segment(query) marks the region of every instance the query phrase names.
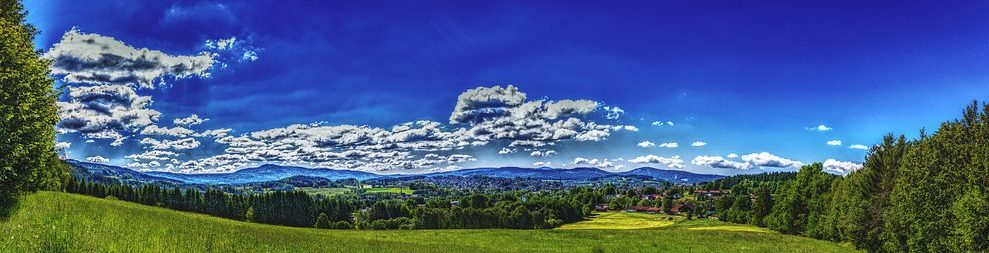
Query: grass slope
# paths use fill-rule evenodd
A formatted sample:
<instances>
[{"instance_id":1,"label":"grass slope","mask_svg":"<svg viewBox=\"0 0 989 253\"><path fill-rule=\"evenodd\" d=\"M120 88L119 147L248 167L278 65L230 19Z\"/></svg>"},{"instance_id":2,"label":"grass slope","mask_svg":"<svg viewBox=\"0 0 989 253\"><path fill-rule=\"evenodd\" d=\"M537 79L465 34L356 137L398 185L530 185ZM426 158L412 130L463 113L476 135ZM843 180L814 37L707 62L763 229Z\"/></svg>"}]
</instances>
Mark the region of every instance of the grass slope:
<instances>
[{"instance_id":1,"label":"grass slope","mask_svg":"<svg viewBox=\"0 0 989 253\"><path fill-rule=\"evenodd\" d=\"M719 226L738 227L715 221L690 221L655 229L613 230L441 230L385 231L323 230L265 225L241 222L118 201L62 193L40 192L29 196L23 201L20 210L6 221L0 221L0 252L565 252L569 253L580 252L850 252L848 247L824 241L772 233L726 230L718 229ZM691 228L713 228L706 231Z\"/></svg>"},{"instance_id":2,"label":"grass slope","mask_svg":"<svg viewBox=\"0 0 989 253\"><path fill-rule=\"evenodd\" d=\"M607 212L605 213L597 213L589 220L571 224L565 224L557 229L571 230L572 229L637 229L658 228L672 226L684 217L659 214L636 213L616 212Z\"/></svg>"}]
</instances>

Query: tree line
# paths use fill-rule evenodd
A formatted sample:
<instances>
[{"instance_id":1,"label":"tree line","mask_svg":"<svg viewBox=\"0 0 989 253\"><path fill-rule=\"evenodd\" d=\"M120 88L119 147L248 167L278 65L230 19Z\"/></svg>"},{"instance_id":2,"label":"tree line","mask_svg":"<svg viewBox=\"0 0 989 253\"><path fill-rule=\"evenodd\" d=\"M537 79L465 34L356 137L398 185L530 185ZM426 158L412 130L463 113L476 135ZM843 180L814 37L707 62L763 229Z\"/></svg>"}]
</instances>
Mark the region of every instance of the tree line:
<instances>
[{"instance_id":1,"label":"tree line","mask_svg":"<svg viewBox=\"0 0 989 253\"><path fill-rule=\"evenodd\" d=\"M486 194L470 194L458 199L439 197L426 199L420 198L367 200L353 195L328 197L311 195L302 191L274 191L262 193L246 194L227 193L219 189L208 188L203 191L196 188L166 188L151 184L137 186L88 182L72 178L66 184L65 191L102 198L109 198L183 211L195 212L232 219L259 223L303 227L350 229L433 229L514 228L519 229L550 228L581 220L591 214L593 205L602 199L602 192L584 188L545 193L508 192Z\"/></svg>"},{"instance_id":2,"label":"tree line","mask_svg":"<svg viewBox=\"0 0 989 253\"><path fill-rule=\"evenodd\" d=\"M727 221L760 225L785 233L841 242L850 242L858 248L873 252L989 252L989 132L989 105L974 103L965 109L961 119L942 123L933 135L922 130L918 139L908 140L903 136L886 135L881 143L871 148L861 169L843 177L825 173L820 163L805 166L789 181L758 180L744 180L731 187L731 194L719 200L717 209L720 217Z\"/></svg>"}]
</instances>

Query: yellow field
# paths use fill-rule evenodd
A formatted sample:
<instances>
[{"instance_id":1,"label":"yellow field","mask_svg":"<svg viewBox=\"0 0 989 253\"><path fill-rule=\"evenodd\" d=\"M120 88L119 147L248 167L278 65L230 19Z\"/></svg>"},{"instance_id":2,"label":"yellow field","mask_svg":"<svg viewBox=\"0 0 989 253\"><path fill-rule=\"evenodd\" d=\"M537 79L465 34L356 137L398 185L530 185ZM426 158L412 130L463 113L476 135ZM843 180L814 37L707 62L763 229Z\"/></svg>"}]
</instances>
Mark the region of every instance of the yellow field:
<instances>
[{"instance_id":1,"label":"yellow field","mask_svg":"<svg viewBox=\"0 0 989 253\"><path fill-rule=\"evenodd\" d=\"M640 229L657 228L671 226L682 219L684 217L661 214L633 213L621 212L605 212L601 213L596 213L590 220L564 225L557 229Z\"/></svg>"}]
</instances>

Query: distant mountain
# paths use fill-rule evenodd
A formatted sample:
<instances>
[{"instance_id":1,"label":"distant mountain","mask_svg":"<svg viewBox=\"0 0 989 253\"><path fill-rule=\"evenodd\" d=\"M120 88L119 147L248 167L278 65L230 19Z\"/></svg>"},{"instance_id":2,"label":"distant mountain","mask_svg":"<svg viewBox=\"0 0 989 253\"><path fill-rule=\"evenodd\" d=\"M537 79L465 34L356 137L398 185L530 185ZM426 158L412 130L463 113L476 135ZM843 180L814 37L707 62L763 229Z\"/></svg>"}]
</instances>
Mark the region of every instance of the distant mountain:
<instances>
[{"instance_id":1,"label":"distant mountain","mask_svg":"<svg viewBox=\"0 0 989 253\"><path fill-rule=\"evenodd\" d=\"M184 183L182 181L160 177L153 176L126 168L102 164L92 163L69 159L64 161L73 168L72 172L74 176L91 182L112 183L135 184L153 183L164 184L174 184L176 185Z\"/></svg>"},{"instance_id":2,"label":"distant mountain","mask_svg":"<svg viewBox=\"0 0 989 253\"><path fill-rule=\"evenodd\" d=\"M454 171L432 173L421 175L426 177L445 176L470 176L479 175L492 177L513 178L529 178L545 180L588 180L611 175L611 173L595 168L556 169L546 167L536 168L502 167L500 168L480 168L466 169Z\"/></svg>"},{"instance_id":3,"label":"distant mountain","mask_svg":"<svg viewBox=\"0 0 989 253\"><path fill-rule=\"evenodd\" d=\"M125 168L107 165L83 162L75 160L65 161L76 168L76 175L91 181L96 180L111 180L106 182L120 181L126 183L201 184L245 184L286 180L305 181L310 182L317 178L329 180L352 179L362 180L377 179L395 179L408 180L418 178L449 176L482 176L506 178L526 178L542 180L591 181L605 178L622 177L653 178L651 179L679 183L694 183L714 180L725 177L719 175L699 174L676 170L668 170L645 167L623 172L609 172L595 168L584 168L562 169L544 167L538 168L505 167L495 168L477 168L422 174L403 174L383 175L360 171L327 169L317 169L269 164L254 168L243 169L232 173L198 174L185 174L165 172L148 172L144 173Z\"/></svg>"},{"instance_id":4,"label":"distant mountain","mask_svg":"<svg viewBox=\"0 0 989 253\"><path fill-rule=\"evenodd\" d=\"M725 177L720 175L704 174L699 174L677 170L669 170L647 167L643 167L628 171L616 173L615 174L623 176L644 176L651 177L655 179L678 183L688 182L691 183L711 181Z\"/></svg>"},{"instance_id":5,"label":"distant mountain","mask_svg":"<svg viewBox=\"0 0 989 253\"><path fill-rule=\"evenodd\" d=\"M186 174L163 172L149 172L148 175L176 180L192 184L238 184L253 183L269 181L275 181L296 176L303 176L316 177L334 180L353 178L354 179L363 180L381 177L381 175L366 172L346 170L324 169L312 169L308 168L267 164L259 167L243 169L232 173L200 174Z\"/></svg>"}]
</instances>

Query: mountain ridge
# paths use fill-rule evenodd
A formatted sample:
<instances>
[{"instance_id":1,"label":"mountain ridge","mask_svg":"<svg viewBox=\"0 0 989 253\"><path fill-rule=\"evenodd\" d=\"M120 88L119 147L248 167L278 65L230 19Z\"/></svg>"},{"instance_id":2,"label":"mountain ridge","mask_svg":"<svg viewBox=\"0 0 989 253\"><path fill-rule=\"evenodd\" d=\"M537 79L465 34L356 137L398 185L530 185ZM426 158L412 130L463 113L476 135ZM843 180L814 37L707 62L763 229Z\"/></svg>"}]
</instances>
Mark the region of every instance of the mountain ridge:
<instances>
[{"instance_id":1,"label":"mountain ridge","mask_svg":"<svg viewBox=\"0 0 989 253\"><path fill-rule=\"evenodd\" d=\"M194 184L240 184L276 181L296 176L317 177L332 180L346 179L351 178L361 180L414 177L464 176L482 176L506 178L528 178L542 180L581 181L589 181L612 177L643 176L659 180L677 183L692 183L709 181L725 177L720 175L694 173L685 171L642 167L627 171L619 172L612 172L590 167L579 167L570 169L542 167L536 168L514 167L485 167L418 174L378 174L369 172L323 168L310 168L269 164L244 169L229 173L187 174L164 172L141 172L123 167L94 163L84 162L70 159L66 161L76 168L76 175L82 175L125 178L138 181L143 180L158 182Z\"/></svg>"}]
</instances>

